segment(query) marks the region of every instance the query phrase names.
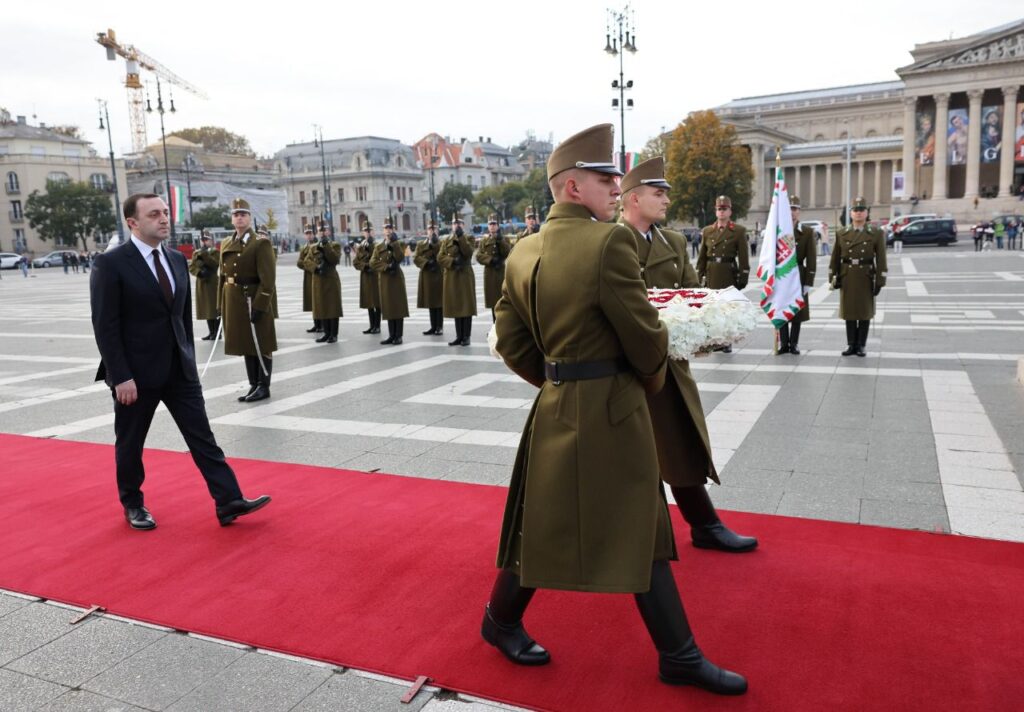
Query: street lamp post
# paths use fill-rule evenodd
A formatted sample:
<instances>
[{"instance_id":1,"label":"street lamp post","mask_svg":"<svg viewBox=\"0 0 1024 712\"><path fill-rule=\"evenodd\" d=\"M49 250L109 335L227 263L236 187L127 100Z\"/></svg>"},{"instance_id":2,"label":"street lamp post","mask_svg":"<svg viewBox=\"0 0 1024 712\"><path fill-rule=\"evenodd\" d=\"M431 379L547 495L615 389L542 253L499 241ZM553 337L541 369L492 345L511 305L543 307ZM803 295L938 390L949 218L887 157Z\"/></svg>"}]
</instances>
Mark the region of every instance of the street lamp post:
<instances>
[{"instance_id":1,"label":"street lamp post","mask_svg":"<svg viewBox=\"0 0 1024 712\"><path fill-rule=\"evenodd\" d=\"M319 147L321 158L321 165L325 205L326 211L325 216L325 220L328 226L327 230L329 235L333 235L333 225L332 202L326 168L325 150L321 125L313 124L315 133L314 147Z\"/></svg>"},{"instance_id":2,"label":"street lamp post","mask_svg":"<svg viewBox=\"0 0 1024 712\"><path fill-rule=\"evenodd\" d=\"M436 200L434 170L436 161L437 147L437 138L435 136L431 138L431 149L429 171L430 199L431 209L431 219L437 227L438 223L436 208Z\"/></svg>"},{"instance_id":3,"label":"street lamp post","mask_svg":"<svg viewBox=\"0 0 1024 712\"><path fill-rule=\"evenodd\" d=\"M169 203L171 189L164 122L164 116L165 110L162 101L161 86L158 75L156 81L158 100L157 111L160 117L161 138L163 151L165 179L165 189ZM171 210L170 218L171 246L176 245L176 236L174 211ZM170 113L175 113L176 109L174 105L173 98L170 98L169 105L169 109ZM153 109L147 97L147 113L152 113Z\"/></svg>"},{"instance_id":4,"label":"street lamp post","mask_svg":"<svg viewBox=\"0 0 1024 712\"><path fill-rule=\"evenodd\" d=\"M843 153L845 157L845 224L850 224L851 186L852 179L851 164L851 160L856 150L851 145L850 129L848 120L843 122L846 124L846 143Z\"/></svg>"},{"instance_id":5,"label":"street lamp post","mask_svg":"<svg viewBox=\"0 0 1024 712\"><path fill-rule=\"evenodd\" d=\"M110 158L114 191L115 209L115 220L117 224L119 243L123 243L125 238L121 213L121 202L120 202L115 159L114 155L107 102L103 100L98 100L102 111L99 122L100 131L106 128L108 135L109 154ZM104 116L106 119L106 127L104 124Z\"/></svg>"},{"instance_id":6,"label":"street lamp post","mask_svg":"<svg viewBox=\"0 0 1024 712\"><path fill-rule=\"evenodd\" d=\"M186 175L188 208L189 212L189 224L194 227L193 222L193 211L190 172L191 174L191 168L196 162L192 153L187 153L184 162Z\"/></svg>"},{"instance_id":7,"label":"street lamp post","mask_svg":"<svg viewBox=\"0 0 1024 712\"><path fill-rule=\"evenodd\" d=\"M612 108L618 108L620 115L620 168L625 174L626 170L625 127L625 111L634 107L633 99L625 99L625 92L633 88L633 80L624 80L624 52L636 53L635 15L628 4L620 11L608 10L608 19L606 23L606 43L605 52L619 58L619 79L612 82L612 88L618 90L619 98L612 98ZM613 35L613 29L617 27L617 37Z\"/></svg>"}]
</instances>

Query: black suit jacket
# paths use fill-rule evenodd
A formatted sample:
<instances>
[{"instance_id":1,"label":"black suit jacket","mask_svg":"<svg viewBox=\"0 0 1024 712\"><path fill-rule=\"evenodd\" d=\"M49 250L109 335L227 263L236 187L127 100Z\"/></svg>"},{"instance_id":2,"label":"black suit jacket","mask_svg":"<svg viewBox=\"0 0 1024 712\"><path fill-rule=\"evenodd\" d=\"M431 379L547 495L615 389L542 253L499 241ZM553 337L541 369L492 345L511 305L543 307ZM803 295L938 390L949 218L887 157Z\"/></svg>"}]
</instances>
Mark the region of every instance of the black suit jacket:
<instances>
[{"instance_id":1,"label":"black suit jacket","mask_svg":"<svg viewBox=\"0 0 1024 712\"><path fill-rule=\"evenodd\" d=\"M185 256L173 249L164 249L175 284L174 302L168 306L158 283L135 244L130 239L122 245L97 257L90 278L92 323L101 358L96 380L103 380L112 387L133 378L138 388L160 388L175 376L198 382L194 347L191 311L191 287ZM176 360L181 373L171 372Z\"/></svg>"}]
</instances>

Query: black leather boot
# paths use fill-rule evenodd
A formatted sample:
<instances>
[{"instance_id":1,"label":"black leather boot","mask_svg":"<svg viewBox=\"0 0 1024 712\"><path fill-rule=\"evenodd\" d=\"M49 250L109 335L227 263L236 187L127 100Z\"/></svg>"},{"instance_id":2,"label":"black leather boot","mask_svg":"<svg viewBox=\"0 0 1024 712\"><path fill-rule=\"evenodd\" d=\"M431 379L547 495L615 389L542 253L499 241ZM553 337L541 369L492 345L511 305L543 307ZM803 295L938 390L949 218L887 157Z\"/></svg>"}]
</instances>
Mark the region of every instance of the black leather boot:
<instances>
[{"instance_id":1,"label":"black leather boot","mask_svg":"<svg viewBox=\"0 0 1024 712\"><path fill-rule=\"evenodd\" d=\"M206 319L209 334L200 340L214 340L217 334L219 319Z\"/></svg>"},{"instance_id":2,"label":"black leather boot","mask_svg":"<svg viewBox=\"0 0 1024 712\"><path fill-rule=\"evenodd\" d=\"M799 355L798 343L801 326L801 322L795 321L790 324L790 339L789 352L793 355Z\"/></svg>"},{"instance_id":3,"label":"black leather boot","mask_svg":"<svg viewBox=\"0 0 1024 712\"><path fill-rule=\"evenodd\" d=\"M318 321L320 333L322 332L321 336L314 340L318 343L326 343L329 339L331 335L330 319L323 319Z\"/></svg>"},{"instance_id":4,"label":"black leather boot","mask_svg":"<svg viewBox=\"0 0 1024 712\"><path fill-rule=\"evenodd\" d=\"M371 333L375 334L379 334L381 330L382 311L379 309L372 309L373 326L373 330Z\"/></svg>"},{"instance_id":5,"label":"black leather boot","mask_svg":"<svg viewBox=\"0 0 1024 712\"><path fill-rule=\"evenodd\" d=\"M434 331L434 335L443 335L443 315L442 308L434 308L430 310L432 315L431 320Z\"/></svg>"},{"instance_id":6,"label":"black leather boot","mask_svg":"<svg viewBox=\"0 0 1024 712\"><path fill-rule=\"evenodd\" d=\"M336 343L339 329L339 318L332 318L334 319L325 320L329 334L328 333L327 343Z\"/></svg>"},{"instance_id":7,"label":"black leather boot","mask_svg":"<svg viewBox=\"0 0 1024 712\"><path fill-rule=\"evenodd\" d=\"M430 327L425 331L421 333L424 335L436 335L436 328L435 309L429 307L428 312Z\"/></svg>"},{"instance_id":8,"label":"black leather boot","mask_svg":"<svg viewBox=\"0 0 1024 712\"><path fill-rule=\"evenodd\" d=\"M456 317L454 320L456 335L455 340L448 342L448 346L456 346L461 345L462 341L463 328L462 326L463 322L462 317Z\"/></svg>"},{"instance_id":9,"label":"black leather boot","mask_svg":"<svg viewBox=\"0 0 1024 712\"><path fill-rule=\"evenodd\" d=\"M522 617L536 589L522 587L518 576L507 569L502 569L498 574L493 587L489 603L485 607L485 613L481 628L481 634L485 641L495 647L512 662L522 665L542 665L550 662L550 654L529 636L522 624Z\"/></svg>"},{"instance_id":10,"label":"black leather boot","mask_svg":"<svg viewBox=\"0 0 1024 712\"><path fill-rule=\"evenodd\" d=\"M395 345L399 345L403 343L404 319L395 319L395 338L392 344Z\"/></svg>"},{"instance_id":11,"label":"black leather boot","mask_svg":"<svg viewBox=\"0 0 1024 712\"><path fill-rule=\"evenodd\" d=\"M312 328L306 330L306 333L317 333L322 331L321 321L317 319L314 319Z\"/></svg>"},{"instance_id":12,"label":"black leather boot","mask_svg":"<svg viewBox=\"0 0 1024 712\"><path fill-rule=\"evenodd\" d=\"M249 395L245 398L245 402L256 402L270 397L270 386L273 362L271 357L267 356L262 356L262 362L266 370L265 374L260 365L259 357L252 357L255 361L256 367L258 374L258 381L256 389Z\"/></svg>"},{"instance_id":13,"label":"black leather boot","mask_svg":"<svg viewBox=\"0 0 1024 712\"><path fill-rule=\"evenodd\" d=\"M259 366L255 356L247 356L243 356L250 388L247 393L237 398L238 402L245 402L248 397L254 393L258 385L258 378L257 373Z\"/></svg>"},{"instance_id":14,"label":"black leather boot","mask_svg":"<svg viewBox=\"0 0 1024 712\"><path fill-rule=\"evenodd\" d=\"M842 352L841 356L847 356L854 355L857 350L857 322L853 320L845 320L848 348Z\"/></svg>"},{"instance_id":15,"label":"black leather boot","mask_svg":"<svg viewBox=\"0 0 1024 712\"><path fill-rule=\"evenodd\" d=\"M859 357L865 357L866 353L865 349L870 325L870 320L861 320L857 322L857 343L856 355Z\"/></svg>"},{"instance_id":16,"label":"black leather boot","mask_svg":"<svg viewBox=\"0 0 1024 712\"><path fill-rule=\"evenodd\" d=\"M673 685L693 685L717 694L730 695L744 694L747 690L747 680L740 675L717 666L705 658L695 642L668 561L655 561L652 566L650 590L646 593L634 594L637 607L659 654L659 677L663 682Z\"/></svg>"},{"instance_id":17,"label":"black leather boot","mask_svg":"<svg viewBox=\"0 0 1024 712\"><path fill-rule=\"evenodd\" d=\"M777 354L778 355L789 353L790 347L790 328L788 323L778 328L779 338L779 346Z\"/></svg>"},{"instance_id":18,"label":"black leather boot","mask_svg":"<svg viewBox=\"0 0 1024 712\"><path fill-rule=\"evenodd\" d=\"M723 524L718 515L707 491L703 485L686 487L672 487L673 496L684 519L690 525L692 542L696 548L711 549L733 553L742 553L751 551L759 545L756 538L736 534Z\"/></svg>"},{"instance_id":19,"label":"black leather boot","mask_svg":"<svg viewBox=\"0 0 1024 712\"><path fill-rule=\"evenodd\" d=\"M473 316L469 316L467 317L463 317L463 326L461 346L470 346L470 339Z\"/></svg>"},{"instance_id":20,"label":"black leather boot","mask_svg":"<svg viewBox=\"0 0 1024 712\"><path fill-rule=\"evenodd\" d=\"M388 319L387 321L388 337L380 342L381 345L390 345L394 343L396 337L395 334L395 319Z\"/></svg>"}]
</instances>

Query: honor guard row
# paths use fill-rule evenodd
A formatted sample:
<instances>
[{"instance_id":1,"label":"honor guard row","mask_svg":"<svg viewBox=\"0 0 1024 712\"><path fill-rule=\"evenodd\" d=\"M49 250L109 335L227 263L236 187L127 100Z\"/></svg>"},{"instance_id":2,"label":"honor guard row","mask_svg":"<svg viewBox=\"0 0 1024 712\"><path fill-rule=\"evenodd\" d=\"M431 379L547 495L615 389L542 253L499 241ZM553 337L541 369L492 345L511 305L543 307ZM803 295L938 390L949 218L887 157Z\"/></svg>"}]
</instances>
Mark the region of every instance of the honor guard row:
<instances>
[{"instance_id":1,"label":"honor guard row","mask_svg":"<svg viewBox=\"0 0 1024 712\"><path fill-rule=\"evenodd\" d=\"M326 226L321 225L316 236L310 226L303 231L307 241L300 251L296 265L304 271L303 294L303 310L312 312L315 326L307 332L323 334L315 340L320 343L333 343L337 341L340 318L343 314L340 276L337 269L341 259L342 249L341 245L331 239Z\"/></svg>"},{"instance_id":2,"label":"honor guard row","mask_svg":"<svg viewBox=\"0 0 1024 712\"><path fill-rule=\"evenodd\" d=\"M840 290L839 316L846 321L847 349L842 352L843 356L856 355L864 358L870 323L875 314L875 300L886 283L887 265L885 239L881 230L867 223L868 207L865 198L858 197L851 208L851 224L840 229L837 233L829 267L829 280L833 288Z\"/></svg>"}]
</instances>

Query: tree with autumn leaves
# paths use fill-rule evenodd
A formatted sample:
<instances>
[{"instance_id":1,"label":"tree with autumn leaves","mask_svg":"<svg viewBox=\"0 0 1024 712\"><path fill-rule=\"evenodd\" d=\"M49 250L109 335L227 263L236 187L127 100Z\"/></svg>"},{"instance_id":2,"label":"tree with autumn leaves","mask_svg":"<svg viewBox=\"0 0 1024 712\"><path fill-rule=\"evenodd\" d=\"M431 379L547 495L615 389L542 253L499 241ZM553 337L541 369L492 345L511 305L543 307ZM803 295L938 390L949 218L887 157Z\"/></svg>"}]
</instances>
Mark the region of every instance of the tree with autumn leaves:
<instances>
[{"instance_id":1,"label":"tree with autumn leaves","mask_svg":"<svg viewBox=\"0 0 1024 712\"><path fill-rule=\"evenodd\" d=\"M746 215L751 203L753 174L749 151L738 142L734 127L722 123L712 110L693 112L674 129L664 142L666 178L672 186L670 193L672 201L669 211L669 219L687 220L691 219L702 225L713 223L715 197L728 194L732 202L734 218L741 218ZM662 144L661 137L657 137L647 144L653 148L655 143Z\"/></svg>"}]
</instances>

